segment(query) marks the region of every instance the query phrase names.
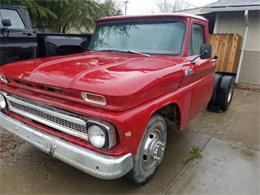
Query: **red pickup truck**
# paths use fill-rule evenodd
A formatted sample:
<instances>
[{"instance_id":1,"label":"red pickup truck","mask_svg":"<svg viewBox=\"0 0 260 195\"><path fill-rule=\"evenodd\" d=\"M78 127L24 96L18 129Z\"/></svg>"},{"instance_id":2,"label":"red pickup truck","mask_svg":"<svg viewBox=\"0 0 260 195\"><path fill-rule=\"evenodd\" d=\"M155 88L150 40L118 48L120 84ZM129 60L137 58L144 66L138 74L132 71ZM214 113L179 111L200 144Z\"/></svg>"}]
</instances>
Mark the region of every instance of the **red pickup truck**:
<instances>
[{"instance_id":1,"label":"red pickup truck","mask_svg":"<svg viewBox=\"0 0 260 195\"><path fill-rule=\"evenodd\" d=\"M153 175L161 162L166 148L167 132L166 118L174 122L179 129L183 129L190 120L202 109L206 107L212 109L226 111L232 99L234 78L229 75L214 73L215 63L215 58L211 56L211 47L209 43L208 22L205 18L183 14L165 14L163 15L129 16L118 16L99 19L87 51L83 53L64 56L41 58L15 62L0 67L0 125L5 129L29 142L45 152L91 175L105 179L115 179L126 175L135 182L142 183Z\"/></svg>"}]
</instances>

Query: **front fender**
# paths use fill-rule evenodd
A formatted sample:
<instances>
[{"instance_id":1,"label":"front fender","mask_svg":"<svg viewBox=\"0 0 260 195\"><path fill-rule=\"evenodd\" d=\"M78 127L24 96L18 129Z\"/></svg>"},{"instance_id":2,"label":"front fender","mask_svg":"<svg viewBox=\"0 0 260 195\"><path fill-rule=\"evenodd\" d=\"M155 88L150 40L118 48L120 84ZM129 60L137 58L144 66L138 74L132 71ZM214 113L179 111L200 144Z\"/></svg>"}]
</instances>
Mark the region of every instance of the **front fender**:
<instances>
[{"instance_id":1,"label":"front fender","mask_svg":"<svg viewBox=\"0 0 260 195\"><path fill-rule=\"evenodd\" d=\"M125 143L128 147L129 152L135 155L144 133L148 123L154 113L166 106L173 103L177 105L179 110L180 118L180 130L188 123L189 117L189 111L191 99L191 90L189 87L185 87L163 96L146 103L133 109L129 110L125 112L121 116L121 123L117 124L119 129L124 132L123 137Z\"/></svg>"}]
</instances>

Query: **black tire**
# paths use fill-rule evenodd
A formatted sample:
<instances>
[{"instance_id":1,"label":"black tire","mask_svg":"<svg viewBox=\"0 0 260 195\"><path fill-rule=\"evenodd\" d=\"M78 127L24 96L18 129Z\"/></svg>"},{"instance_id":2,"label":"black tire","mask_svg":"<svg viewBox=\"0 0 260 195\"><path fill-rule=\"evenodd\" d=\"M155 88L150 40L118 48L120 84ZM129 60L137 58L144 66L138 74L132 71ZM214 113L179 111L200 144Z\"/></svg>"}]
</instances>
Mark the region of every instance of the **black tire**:
<instances>
[{"instance_id":1,"label":"black tire","mask_svg":"<svg viewBox=\"0 0 260 195\"><path fill-rule=\"evenodd\" d=\"M136 183L143 184L153 176L157 170L159 166L164 155L164 151L166 146L167 136L167 128L166 123L164 119L161 115L157 114L155 114L150 120L148 124L137 152L134 158L134 166L133 168L127 176L130 180ZM152 150L153 146L157 146L156 137L161 137L157 140L164 144L164 146L160 145L156 153L156 155L158 151L158 157L160 157L160 159L153 159L157 157L157 155L153 156L154 153L150 152L149 153L146 151L154 151L156 150ZM149 150L145 149L145 144L146 146ZM151 136L153 135L154 137ZM150 141L153 140L155 141ZM151 144L146 144L149 143ZM153 164L148 164L151 163Z\"/></svg>"},{"instance_id":2,"label":"black tire","mask_svg":"<svg viewBox=\"0 0 260 195\"><path fill-rule=\"evenodd\" d=\"M229 107L232 101L234 89L234 77L229 75L225 75L227 76L223 76L217 92L216 101L217 106L223 111L226 111Z\"/></svg>"},{"instance_id":3,"label":"black tire","mask_svg":"<svg viewBox=\"0 0 260 195\"><path fill-rule=\"evenodd\" d=\"M215 80L214 87L211 99L208 105L208 107L213 106L217 105L216 104L216 99L219 87L220 84L222 79L222 75L221 75L217 73L215 75Z\"/></svg>"}]
</instances>

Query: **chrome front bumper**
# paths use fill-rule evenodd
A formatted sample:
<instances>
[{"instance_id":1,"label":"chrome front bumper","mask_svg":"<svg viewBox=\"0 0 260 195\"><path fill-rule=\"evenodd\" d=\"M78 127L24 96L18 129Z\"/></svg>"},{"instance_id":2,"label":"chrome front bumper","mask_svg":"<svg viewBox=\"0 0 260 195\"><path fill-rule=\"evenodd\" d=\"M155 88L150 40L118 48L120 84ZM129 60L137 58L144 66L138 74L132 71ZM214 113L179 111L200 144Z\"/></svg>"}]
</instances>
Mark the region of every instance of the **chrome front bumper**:
<instances>
[{"instance_id":1,"label":"chrome front bumper","mask_svg":"<svg viewBox=\"0 0 260 195\"><path fill-rule=\"evenodd\" d=\"M123 176L130 171L133 167L133 157L130 153L119 157L115 157L104 155L90 151L84 148L75 145L56 137L33 128L26 125L25 124L15 120L8 116L0 112L0 125L5 129L37 147L38 148L54 157L63 161L68 164L85 172L93 176L104 179L114 179L119 178Z\"/></svg>"}]
</instances>

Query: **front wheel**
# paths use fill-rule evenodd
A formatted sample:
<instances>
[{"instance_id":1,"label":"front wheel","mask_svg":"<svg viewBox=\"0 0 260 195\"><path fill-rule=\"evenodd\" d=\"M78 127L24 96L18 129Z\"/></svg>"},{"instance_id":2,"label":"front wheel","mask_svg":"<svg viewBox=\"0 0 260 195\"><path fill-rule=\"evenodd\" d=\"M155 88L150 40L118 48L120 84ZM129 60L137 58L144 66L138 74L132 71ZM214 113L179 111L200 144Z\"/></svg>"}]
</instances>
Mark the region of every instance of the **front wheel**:
<instances>
[{"instance_id":1,"label":"front wheel","mask_svg":"<svg viewBox=\"0 0 260 195\"><path fill-rule=\"evenodd\" d=\"M167 139L167 128L166 123L162 116L159 115L159 114L155 114L150 120L143 136L142 141L140 144L137 152L134 159L134 166L132 170L128 175L129 179L130 179L136 183L143 183L153 176L160 164L164 155Z\"/></svg>"}]
</instances>

